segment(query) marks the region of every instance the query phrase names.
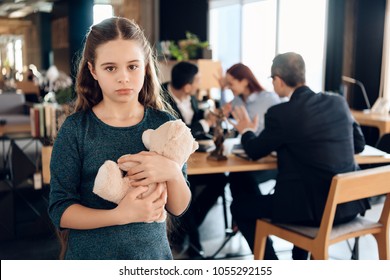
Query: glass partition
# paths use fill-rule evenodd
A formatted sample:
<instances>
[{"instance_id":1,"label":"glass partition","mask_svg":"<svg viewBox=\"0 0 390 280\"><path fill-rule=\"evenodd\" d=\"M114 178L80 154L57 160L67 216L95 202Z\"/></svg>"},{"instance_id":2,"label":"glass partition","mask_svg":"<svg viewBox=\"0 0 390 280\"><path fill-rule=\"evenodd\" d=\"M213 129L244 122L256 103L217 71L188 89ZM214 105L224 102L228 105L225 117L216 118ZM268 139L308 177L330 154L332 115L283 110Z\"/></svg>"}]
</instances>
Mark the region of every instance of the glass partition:
<instances>
[{"instance_id":1,"label":"glass partition","mask_svg":"<svg viewBox=\"0 0 390 280\"><path fill-rule=\"evenodd\" d=\"M224 69L238 62L246 64L251 68L263 86L272 91L272 81L268 79L273 58L278 53L293 51L301 54L305 60L307 68L307 84L315 91L322 91L324 83L325 47L326 30L327 0L243 0L239 1L229 0L209 0L209 19L210 23L209 38L213 52L213 58L220 60Z\"/></svg>"}]
</instances>

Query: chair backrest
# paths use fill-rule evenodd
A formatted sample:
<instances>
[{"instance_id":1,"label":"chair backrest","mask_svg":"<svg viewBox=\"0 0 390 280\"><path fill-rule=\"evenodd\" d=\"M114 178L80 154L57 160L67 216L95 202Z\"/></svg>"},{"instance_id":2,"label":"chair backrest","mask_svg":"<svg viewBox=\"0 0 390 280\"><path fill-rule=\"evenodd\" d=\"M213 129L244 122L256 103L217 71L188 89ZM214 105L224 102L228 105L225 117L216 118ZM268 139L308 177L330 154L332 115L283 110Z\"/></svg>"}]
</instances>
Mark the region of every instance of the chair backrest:
<instances>
[{"instance_id":1,"label":"chair backrest","mask_svg":"<svg viewBox=\"0 0 390 280\"><path fill-rule=\"evenodd\" d=\"M15 142L16 141L11 141L11 163L10 168L11 174L12 184L15 188L22 183L27 179L32 177L36 170L36 166L24 152Z\"/></svg>"},{"instance_id":2,"label":"chair backrest","mask_svg":"<svg viewBox=\"0 0 390 280\"><path fill-rule=\"evenodd\" d=\"M0 95L0 114L8 115L13 114L24 114L25 97L23 94L11 93L3 93L1 94Z\"/></svg>"},{"instance_id":3,"label":"chair backrest","mask_svg":"<svg viewBox=\"0 0 390 280\"><path fill-rule=\"evenodd\" d=\"M343 203L365 198L386 194L387 196L384 207L387 211L383 211L379 221L387 226L389 224L390 210L390 165L386 166L378 167L369 169L340 174L333 177L321 223L319 233L319 238L324 237L329 235L331 231L333 223L337 205Z\"/></svg>"}]
</instances>

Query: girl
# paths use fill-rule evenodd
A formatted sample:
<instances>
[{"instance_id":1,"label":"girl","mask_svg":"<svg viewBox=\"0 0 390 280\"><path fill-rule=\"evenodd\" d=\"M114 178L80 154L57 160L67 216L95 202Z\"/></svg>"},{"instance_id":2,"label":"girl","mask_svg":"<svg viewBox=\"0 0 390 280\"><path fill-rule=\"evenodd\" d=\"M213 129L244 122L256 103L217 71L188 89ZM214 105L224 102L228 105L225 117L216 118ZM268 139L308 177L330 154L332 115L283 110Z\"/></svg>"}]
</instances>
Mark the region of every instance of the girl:
<instances>
[{"instance_id":1,"label":"girl","mask_svg":"<svg viewBox=\"0 0 390 280\"><path fill-rule=\"evenodd\" d=\"M164 208L173 215L177 216L182 214L188 206L191 196L186 178L186 165L182 171L178 164L162 156L146 151L141 138L143 131L150 128L155 129L165 122L175 118L166 112L166 108L160 97L160 88L155 69L151 48L140 28L133 22L125 18L113 17L91 27L87 35L82 58L79 65L76 83L77 100L75 113L68 117L62 126L55 141L51 161L51 188L49 206L49 214L55 226L60 229L69 229L69 234L65 259L172 259L166 233L166 223L147 223L158 219ZM104 200L92 192L95 177L99 168L105 160L116 160L124 154L132 154L120 160L139 163L126 174L132 180L136 180L131 184L138 187L129 192L118 205ZM138 195L146 191L146 184L167 181L167 190L158 189L144 199L137 199Z\"/></svg>"}]
</instances>

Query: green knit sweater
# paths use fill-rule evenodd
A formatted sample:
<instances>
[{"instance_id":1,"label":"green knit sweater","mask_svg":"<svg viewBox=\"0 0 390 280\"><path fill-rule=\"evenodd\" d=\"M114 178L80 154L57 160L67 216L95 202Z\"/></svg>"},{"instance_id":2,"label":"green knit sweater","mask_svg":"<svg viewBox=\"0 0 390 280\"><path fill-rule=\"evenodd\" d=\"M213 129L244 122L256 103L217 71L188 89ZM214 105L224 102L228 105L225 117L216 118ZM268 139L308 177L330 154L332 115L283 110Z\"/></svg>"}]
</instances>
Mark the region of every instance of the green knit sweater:
<instances>
[{"instance_id":1,"label":"green knit sweater","mask_svg":"<svg viewBox=\"0 0 390 280\"><path fill-rule=\"evenodd\" d=\"M70 205L77 203L94 209L113 209L116 205L101 198L92 192L94 181L100 166L107 160L115 161L124 154L134 154L146 149L142 142L142 134L145 130L150 128L154 129L174 118L167 113L151 109L146 109L143 120L136 125L129 127L112 127L102 122L91 110L84 112L78 112L73 114L66 119L59 132L53 148L50 167L51 173L49 207L49 214L55 226L59 228L61 216ZM167 238L165 223L131 223L126 225L105 227L91 230L70 230L66 259L171 259L172 257ZM186 178L186 164L183 168L183 173Z\"/></svg>"}]
</instances>

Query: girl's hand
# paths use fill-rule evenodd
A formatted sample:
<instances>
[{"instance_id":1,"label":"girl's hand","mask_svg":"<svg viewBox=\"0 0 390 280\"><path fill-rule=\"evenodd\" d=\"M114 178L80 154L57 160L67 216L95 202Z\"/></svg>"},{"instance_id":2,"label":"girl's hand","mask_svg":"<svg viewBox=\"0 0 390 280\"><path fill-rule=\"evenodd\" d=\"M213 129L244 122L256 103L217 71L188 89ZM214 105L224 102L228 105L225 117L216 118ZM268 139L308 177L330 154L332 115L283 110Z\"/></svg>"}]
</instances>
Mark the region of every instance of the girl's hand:
<instances>
[{"instance_id":1,"label":"girl's hand","mask_svg":"<svg viewBox=\"0 0 390 280\"><path fill-rule=\"evenodd\" d=\"M142 186L154 183L166 182L167 190L167 199L165 196L164 204L166 201L166 209L172 214L178 216L182 214L188 207L189 202L191 198L191 193L186 183L186 181L182 173L182 170L178 163L154 152L148 152L144 151L137 154L122 156L118 161L119 164L124 163L129 163L133 162L137 164L136 166L130 168L127 172L127 177L132 180L131 185L134 186ZM154 220L159 219L154 216Z\"/></svg>"},{"instance_id":2,"label":"girl's hand","mask_svg":"<svg viewBox=\"0 0 390 280\"><path fill-rule=\"evenodd\" d=\"M181 167L176 162L158 154L154 152L143 151L137 154L129 155L125 155L118 159L118 164L122 164L126 162L133 162L137 164L135 166L130 168L127 172L127 176L130 180L134 181L130 184L133 186L144 186L152 183L167 182L178 179L176 177L182 175L181 171Z\"/></svg>"},{"instance_id":3,"label":"girl's hand","mask_svg":"<svg viewBox=\"0 0 390 280\"><path fill-rule=\"evenodd\" d=\"M161 216L164 210L165 205L167 201L167 191L163 184L158 184L155 190L149 195L145 198L136 198L141 194L148 190L148 188L143 186L135 188L130 188L129 191L114 210L118 218L118 224L122 225L135 222L150 222L158 220Z\"/></svg>"}]
</instances>

